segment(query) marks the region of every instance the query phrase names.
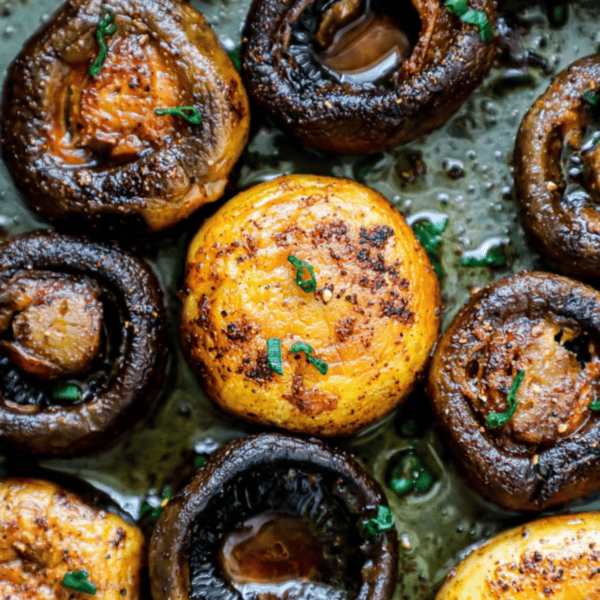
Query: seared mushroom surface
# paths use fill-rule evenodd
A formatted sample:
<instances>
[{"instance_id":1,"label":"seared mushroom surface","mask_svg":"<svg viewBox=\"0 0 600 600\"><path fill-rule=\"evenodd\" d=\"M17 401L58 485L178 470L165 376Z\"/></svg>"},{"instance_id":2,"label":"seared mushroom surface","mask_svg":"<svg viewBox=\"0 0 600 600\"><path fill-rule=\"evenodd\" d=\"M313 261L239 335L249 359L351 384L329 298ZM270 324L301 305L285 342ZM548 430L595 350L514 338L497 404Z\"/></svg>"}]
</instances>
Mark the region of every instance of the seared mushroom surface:
<instances>
[{"instance_id":1,"label":"seared mushroom surface","mask_svg":"<svg viewBox=\"0 0 600 600\"><path fill-rule=\"evenodd\" d=\"M21 478L9 478L0 481L0 597L24 600L64 600L96 596L108 600L137 600L140 596L142 569L146 561L144 539L140 530L117 516L86 504L78 496L55 484L41 480ZM71 587L66 587L63 582L77 584L82 577L74 575L82 571L88 574L83 579L96 588L83 587L88 590L80 593Z\"/></svg>"},{"instance_id":2,"label":"seared mushroom surface","mask_svg":"<svg viewBox=\"0 0 600 600\"><path fill-rule=\"evenodd\" d=\"M42 29L29 40L9 70L4 89L2 150L5 161L18 185L24 189L26 201L47 218L73 227L80 222L127 231L154 232L170 226L185 218L202 205L221 197L231 170L242 151L248 136L249 114L246 96L239 75L204 18L187 3L165 0L115 0L107 8L101 0L78 0L66 3ZM184 107L197 110L183 112L192 122L163 111ZM97 36L107 45L107 53L96 72L92 69L102 53Z\"/></svg>"},{"instance_id":3,"label":"seared mushroom surface","mask_svg":"<svg viewBox=\"0 0 600 600\"><path fill-rule=\"evenodd\" d=\"M437 423L455 458L470 483L481 495L505 508L525 510L536 510L580 498L600 486L600 427L597 401L600 394L600 294L590 287L565 277L538 272L524 272L485 287L472 295L442 338L434 354L428 384Z\"/></svg>"},{"instance_id":4,"label":"seared mushroom surface","mask_svg":"<svg viewBox=\"0 0 600 600\"><path fill-rule=\"evenodd\" d=\"M358 154L384 150L413 140L443 125L481 82L490 68L494 53L494 43L483 43L480 31L449 12L441 0L404 0L394 3L371 0L294 0L287 2L272 0L254 0L247 18L242 41L243 73L250 93L258 105L267 109L308 146L331 152ZM491 0L470 0L469 9L482 11L492 27L496 20L495 3Z\"/></svg>"},{"instance_id":5,"label":"seared mushroom surface","mask_svg":"<svg viewBox=\"0 0 600 600\"><path fill-rule=\"evenodd\" d=\"M395 586L398 539L392 526L369 532L365 526L386 503L379 486L350 454L329 448L321 442L276 434L263 434L232 442L216 451L187 487L169 501L153 534L150 553L150 575L154 600L236 600L243 598L295 599L300 600L327 598L333 600L351 599L378 600L390 599Z\"/></svg>"},{"instance_id":6,"label":"seared mushroom surface","mask_svg":"<svg viewBox=\"0 0 600 600\"><path fill-rule=\"evenodd\" d=\"M287 176L252 188L236 196L205 222L190 246L182 297L181 340L184 353L211 398L220 409L246 421L321 436L351 435L382 419L403 402L421 378L438 332L440 307L439 283L426 254L402 216L379 194L351 180L309 176ZM273 345L279 348L280 366L269 358ZM304 261L314 272L314 289L307 268L294 261Z\"/></svg>"},{"instance_id":7,"label":"seared mushroom surface","mask_svg":"<svg viewBox=\"0 0 600 600\"><path fill-rule=\"evenodd\" d=\"M470 598L485 600L507 599L514 600L537 600L544 597L559 600L592 599L598 597L600 564L600 556L597 549L600 544L600 512L591 512L547 517L501 533L485 544L477 548L450 572L446 582L438 594L435 600L463 600Z\"/></svg>"},{"instance_id":8,"label":"seared mushroom surface","mask_svg":"<svg viewBox=\"0 0 600 600\"><path fill-rule=\"evenodd\" d=\"M569 275L590 278L600 277L600 219L598 209L600 201L600 117L596 103L599 97L596 90L600 89L600 55L593 55L577 61L554 78L548 89L534 104L524 118L519 130L515 148L515 188L520 207L523 226L542 253L551 259L562 272Z\"/></svg>"},{"instance_id":9,"label":"seared mushroom surface","mask_svg":"<svg viewBox=\"0 0 600 600\"><path fill-rule=\"evenodd\" d=\"M81 238L45 232L4 238L0 245L0 440L24 452L54 455L76 454L105 447L114 441L118 435L146 413L159 393L164 375L166 354L164 310L159 282L144 262L116 248Z\"/></svg>"}]
</instances>

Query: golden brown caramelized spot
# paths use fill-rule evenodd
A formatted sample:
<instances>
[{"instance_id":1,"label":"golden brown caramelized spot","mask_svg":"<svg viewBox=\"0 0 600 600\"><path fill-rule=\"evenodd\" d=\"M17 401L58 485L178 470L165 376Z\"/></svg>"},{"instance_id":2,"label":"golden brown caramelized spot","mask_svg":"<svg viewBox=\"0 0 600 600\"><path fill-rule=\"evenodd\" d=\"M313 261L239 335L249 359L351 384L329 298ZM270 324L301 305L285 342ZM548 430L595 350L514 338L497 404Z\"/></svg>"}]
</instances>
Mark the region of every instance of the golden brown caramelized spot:
<instances>
[{"instance_id":1,"label":"golden brown caramelized spot","mask_svg":"<svg viewBox=\"0 0 600 600\"><path fill-rule=\"evenodd\" d=\"M388 15L369 11L358 13L362 3L352 0L341 0L330 8L325 14L315 40L323 49L320 58L324 65L333 71L343 75L351 76L354 83L374 82L392 73L410 56L413 48L408 36L397 21Z\"/></svg>"},{"instance_id":2,"label":"golden brown caramelized spot","mask_svg":"<svg viewBox=\"0 0 600 600\"><path fill-rule=\"evenodd\" d=\"M218 562L221 570L227 580L237 587L255 584L278 584L292 580L319 581L323 560L323 551L309 520L303 517L289 515L272 510L245 520L224 536L218 555Z\"/></svg>"},{"instance_id":3,"label":"golden brown caramelized spot","mask_svg":"<svg viewBox=\"0 0 600 600\"><path fill-rule=\"evenodd\" d=\"M97 283L89 278L64 275L48 275L41 272L29 272L16 275L0 295L0 334L12 334L11 339L2 339L0 344L8 350L12 362L25 371L43 379L52 379L78 375L89 371L100 352L102 346L101 337L103 314L102 304L98 299L101 291Z\"/></svg>"},{"instance_id":4,"label":"golden brown caramelized spot","mask_svg":"<svg viewBox=\"0 0 600 600\"><path fill-rule=\"evenodd\" d=\"M328 392L322 391L313 387L305 388L303 375L297 366L296 372L293 377L293 381L291 394L284 394L283 398L299 409L301 413L310 416L315 416L325 412L335 411L338 406L339 396Z\"/></svg>"},{"instance_id":5,"label":"golden brown caramelized spot","mask_svg":"<svg viewBox=\"0 0 600 600\"><path fill-rule=\"evenodd\" d=\"M131 160L146 148L156 148L164 137L173 134L178 124L172 116L156 116L154 109L160 107L176 107L180 105L179 94L180 84L174 67L154 45L147 35L131 35L126 38L118 40L112 45L99 73L93 77L88 77L88 63L68 67L54 92L54 104L49 139L50 150L69 164L83 164L93 160L93 155L102 155L121 160Z\"/></svg>"},{"instance_id":6,"label":"golden brown caramelized spot","mask_svg":"<svg viewBox=\"0 0 600 600\"><path fill-rule=\"evenodd\" d=\"M511 431L514 439L523 442L542 444L551 442L576 430L589 413L589 404L596 399L600 388L596 383L600 374L600 362L596 345L575 323L560 323L549 320L530 320L524 316L506 323L492 335L491 339L471 356L467 364L468 375L479 380L476 394L470 394L474 407L485 419L492 411L503 412L508 408L506 398L518 369L526 373L517 393L517 408L515 414L504 427Z\"/></svg>"},{"instance_id":7,"label":"golden brown caramelized spot","mask_svg":"<svg viewBox=\"0 0 600 600\"><path fill-rule=\"evenodd\" d=\"M118 41L111 47L100 72L94 77L88 79L86 87L82 91L78 105L73 105L73 120L77 136L76 145L88 148L97 153L107 153L113 157L132 157L146 148L158 146L162 138L174 132L175 122L172 117L160 117L154 114L155 107L175 107L179 105L179 83L173 68L146 35L132 35Z\"/></svg>"}]
</instances>

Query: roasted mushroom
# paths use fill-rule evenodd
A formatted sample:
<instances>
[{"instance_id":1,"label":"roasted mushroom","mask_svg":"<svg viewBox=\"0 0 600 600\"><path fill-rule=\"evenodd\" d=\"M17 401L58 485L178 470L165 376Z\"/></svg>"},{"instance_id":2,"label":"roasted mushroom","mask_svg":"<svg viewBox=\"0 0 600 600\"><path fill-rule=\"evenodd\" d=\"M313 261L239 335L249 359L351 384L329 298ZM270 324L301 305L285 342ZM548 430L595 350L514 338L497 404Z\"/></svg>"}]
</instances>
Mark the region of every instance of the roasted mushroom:
<instances>
[{"instance_id":1,"label":"roasted mushroom","mask_svg":"<svg viewBox=\"0 0 600 600\"><path fill-rule=\"evenodd\" d=\"M147 413L160 392L166 362L166 321L159 282L143 261L115 247L57 233L37 232L6 238L0 242L0 440L20 451L49 455L71 455L103 448L115 441L118 435Z\"/></svg>"},{"instance_id":2,"label":"roasted mushroom","mask_svg":"<svg viewBox=\"0 0 600 600\"><path fill-rule=\"evenodd\" d=\"M600 512L592 512L547 517L506 531L474 550L450 573L446 582L438 594L435 600L454 600L503 598L513 600L537 600L541 598L550 598L557 600L594 599L598 597L600 570Z\"/></svg>"},{"instance_id":3,"label":"roasted mushroom","mask_svg":"<svg viewBox=\"0 0 600 600\"><path fill-rule=\"evenodd\" d=\"M223 193L231 170L247 142L249 119L247 100L239 75L204 18L187 3L167 0L113 0L109 7L100 0L77 0L67 2L27 44L9 69L4 88L2 151L5 160L17 184L24 189L26 201L47 218L74 227L80 222L127 231L155 232L179 222L205 203L218 199ZM179 116L168 114L179 107L189 109ZM108 47L104 57L97 37Z\"/></svg>"},{"instance_id":4,"label":"roasted mushroom","mask_svg":"<svg viewBox=\"0 0 600 600\"><path fill-rule=\"evenodd\" d=\"M397 540L392 518L380 488L350 454L329 448L321 442L274 434L264 434L232 442L216 451L187 487L169 501L153 533L149 560L153 600L234 600L242 597L303 600L310 598L378 600L390 599L395 586L397 563ZM382 510L389 518L379 519Z\"/></svg>"},{"instance_id":5,"label":"roasted mushroom","mask_svg":"<svg viewBox=\"0 0 600 600\"><path fill-rule=\"evenodd\" d=\"M274 0L253 0L242 38L243 73L250 93L258 105L266 108L307 145L325 151L352 154L375 152L409 142L443 125L481 82L490 68L494 53L494 43L484 43L481 32L455 15L439 0L405 0L393 3L376 0L293 0L285 3ZM480 12L492 27L496 20L494 0L469 0L469 8Z\"/></svg>"},{"instance_id":6,"label":"roasted mushroom","mask_svg":"<svg viewBox=\"0 0 600 600\"><path fill-rule=\"evenodd\" d=\"M380 194L351 180L309 176L287 176L257 186L237 195L206 221L190 245L182 296L181 341L184 353L209 395L219 408L245 421L321 436L351 435L382 419L406 399L423 373L438 332L440 307L439 283L426 254L402 216Z\"/></svg>"},{"instance_id":7,"label":"roasted mushroom","mask_svg":"<svg viewBox=\"0 0 600 600\"><path fill-rule=\"evenodd\" d=\"M600 89L600 55L596 54L576 61L552 80L550 87L534 104L525 116L519 130L515 148L515 188L520 207L523 226L535 244L565 274L587 278L600 277L600 220L598 209L600 198L600 129L597 103L600 97L595 90Z\"/></svg>"},{"instance_id":8,"label":"roasted mushroom","mask_svg":"<svg viewBox=\"0 0 600 600\"><path fill-rule=\"evenodd\" d=\"M55 484L43 480L20 478L8 478L0 481L0 597L24 600L65 600L69 598L98 596L105 600L137 600L140 596L142 569L146 561L144 538L140 530L114 514L87 505L78 496Z\"/></svg>"},{"instance_id":9,"label":"roasted mushroom","mask_svg":"<svg viewBox=\"0 0 600 600\"><path fill-rule=\"evenodd\" d=\"M435 351L429 376L428 387L439 428L469 482L481 495L506 509L537 510L576 499L600 487L600 385L600 293L581 283L562 276L538 272L523 272L494 283L474 293L444 334Z\"/></svg>"}]
</instances>

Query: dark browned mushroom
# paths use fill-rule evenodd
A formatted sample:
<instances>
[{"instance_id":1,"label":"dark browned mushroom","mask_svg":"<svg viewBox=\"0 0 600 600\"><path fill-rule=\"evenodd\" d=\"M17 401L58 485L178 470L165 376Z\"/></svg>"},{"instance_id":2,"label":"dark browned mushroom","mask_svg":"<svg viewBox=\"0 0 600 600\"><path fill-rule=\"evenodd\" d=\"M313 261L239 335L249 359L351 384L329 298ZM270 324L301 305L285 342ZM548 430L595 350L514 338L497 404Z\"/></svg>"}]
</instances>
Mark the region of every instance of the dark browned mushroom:
<instances>
[{"instance_id":1,"label":"dark browned mushroom","mask_svg":"<svg viewBox=\"0 0 600 600\"><path fill-rule=\"evenodd\" d=\"M351 455L314 440L306 440L278 434L263 434L232 442L216 451L188 485L168 503L153 534L150 553L151 586L154 600L220 599L233 600L243 597L295 598L299 600L309 598L379 600L390 599L395 586L397 562L397 540L394 528L368 534L363 527L386 501L381 489Z\"/></svg>"},{"instance_id":2,"label":"dark browned mushroom","mask_svg":"<svg viewBox=\"0 0 600 600\"><path fill-rule=\"evenodd\" d=\"M204 204L218 199L223 194L231 170L247 142L249 122L247 99L240 77L203 16L186 3L167 0L111 0L116 32L104 37L109 49L98 73L90 76L90 66L100 53L95 31L106 7L103 0L77 0L68 2L29 40L9 70L4 89L2 150L4 158L17 184L23 188L27 202L49 219L73 226L80 222L127 231L157 231L173 225ZM190 107L197 109L202 121L188 124L182 117L156 114L156 109Z\"/></svg>"},{"instance_id":3,"label":"dark browned mushroom","mask_svg":"<svg viewBox=\"0 0 600 600\"><path fill-rule=\"evenodd\" d=\"M377 0L294 0L287 2L272 0L254 0L244 29L242 49L243 71L249 91L259 106L265 107L308 146L327 151L351 154L367 153L387 149L410 141L441 126L461 105L481 82L490 68L494 52L494 43L484 44L478 30L450 13L441 0L417 0L388 3ZM484 12L490 25L497 21L494 0L470 0L469 8Z\"/></svg>"},{"instance_id":4,"label":"dark browned mushroom","mask_svg":"<svg viewBox=\"0 0 600 600\"><path fill-rule=\"evenodd\" d=\"M21 451L47 455L72 455L103 448L115 441L118 435L147 413L159 393L164 376L166 356L166 322L159 281L143 261L115 247L57 233L38 232L6 238L0 242L0 440Z\"/></svg>"},{"instance_id":5,"label":"dark browned mushroom","mask_svg":"<svg viewBox=\"0 0 600 600\"><path fill-rule=\"evenodd\" d=\"M474 293L444 334L434 354L428 385L437 423L456 460L472 486L483 496L505 508L525 510L537 510L581 497L600 486L600 416L595 412L600 392L600 293L581 283L562 276L538 272L523 272L494 283ZM522 382L516 391L516 412L503 424L494 423L493 413L510 416L510 391L515 392L518 371L524 372Z\"/></svg>"},{"instance_id":6,"label":"dark browned mushroom","mask_svg":"<svg viewBox=\"0 0 600 600\"><path fill-rule=\"evenodd\" d=\"M535 102L521 123L515 146L515 188L520 207L523 226L541 252L551 259L562 272L571 276L600 277L600 219L598 209L600 201L600 148L597 144L600 137L597 112L584 96L591 94L592 103L600 86L600 55L593 55L577 61L555 77L546 92Z\"/></svg>"}]
</instances>

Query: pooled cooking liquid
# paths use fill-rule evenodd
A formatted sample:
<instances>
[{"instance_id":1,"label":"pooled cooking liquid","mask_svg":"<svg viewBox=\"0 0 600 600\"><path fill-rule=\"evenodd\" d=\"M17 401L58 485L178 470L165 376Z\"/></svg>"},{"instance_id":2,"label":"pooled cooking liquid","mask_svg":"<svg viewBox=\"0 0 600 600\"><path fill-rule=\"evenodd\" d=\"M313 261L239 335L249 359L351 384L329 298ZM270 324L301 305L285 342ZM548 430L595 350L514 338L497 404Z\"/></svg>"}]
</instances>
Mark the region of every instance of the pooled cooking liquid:
<instances>
[{"instance_id":1,"label":"pooled cooking liquid","mask_svg":"<svg viewBox=\"0 0 600 600\"><path fill-rule=\"evenodd\" d=\"M385 14L377 14L372 11L367 11L362 16L341 28L334 35L331 41L319 56L320 61L331 71L337 74L341 83L352 83L356 84L377 82L397 70L405 59L409 57L414 46L395 19ZM316 37L319 42L324 23Z\"/></svg>"},{"instance_id":2,"label":"pooled cooking liquid","mask_svg":"<svg viewBox=\"0 0 600 600\"><path fill-rule=\"evenodd\" d=\"M239 524L224 536L217 558L221 570L227 581L245 597L260 594L267 598L286 598L289 594L303 590L308 582L323 580L324 551L309 520L304 517L285 514L275 511L267 511L250 518Z\"/></svg>"}]
</instances>

